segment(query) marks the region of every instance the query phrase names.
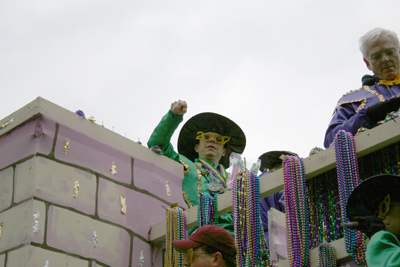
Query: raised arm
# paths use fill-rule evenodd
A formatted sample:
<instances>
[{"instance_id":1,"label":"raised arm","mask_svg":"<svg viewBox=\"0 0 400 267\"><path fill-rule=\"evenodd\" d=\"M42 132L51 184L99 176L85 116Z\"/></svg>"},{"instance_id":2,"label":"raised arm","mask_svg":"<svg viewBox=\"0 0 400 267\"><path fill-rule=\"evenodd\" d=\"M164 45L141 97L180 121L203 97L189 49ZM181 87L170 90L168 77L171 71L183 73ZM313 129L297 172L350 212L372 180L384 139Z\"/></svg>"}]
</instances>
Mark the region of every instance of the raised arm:
<instances>
[{"instance_id":1,"label":"raised arm","mask_svg":"<svg viewBox=\"0 0 400 267\"><path fill-rule=\"evenodd\" d=\"M165 116L161 120L152 133L147 144L149 148L155 146L159 146L163 152L165 156L179 162L179 153L175 152L173 147L170 141L173 134L179 124L183 119L183 114L185 114L187 110L187 102L179 100L171 103L171 108Z\"/></svg>"}]
</instances>

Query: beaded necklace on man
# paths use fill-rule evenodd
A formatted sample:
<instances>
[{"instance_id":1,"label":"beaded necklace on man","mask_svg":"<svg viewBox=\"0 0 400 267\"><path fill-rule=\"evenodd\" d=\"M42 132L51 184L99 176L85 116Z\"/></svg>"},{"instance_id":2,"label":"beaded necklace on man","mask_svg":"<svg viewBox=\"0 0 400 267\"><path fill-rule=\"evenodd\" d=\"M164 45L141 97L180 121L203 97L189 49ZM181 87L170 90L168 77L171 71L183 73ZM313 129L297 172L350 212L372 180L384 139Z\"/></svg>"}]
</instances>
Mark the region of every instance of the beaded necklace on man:
<instances>
[{"instance_id":1,"label":"beaded necklace on man","mask_svg":"<svg viewBox=\"0 0 400 267\"><path fill-rule=\"evenodd\" d=\"M196 165L198 169L198 176L199 174L199 167L202 175L206 178L208 182L207 187L212 195L219 194L223 193L225 191L226 185L227 176L225 168L220 164L211 162L199 157L196 161Z\"/></svg>"},{"instance_id":2,"label":"beaded necklace on man","mask_svg":"<svg viewBox=\"0 0 400 267\"><path fill-rule=\"evenodd\" d=\"M340 130L336 135L334 140L336 160L338 181L339 192L343 223L348 223L349 221L346 215L346 205L350 194L360 182L360 177L358 169L358 164L355 144L353 135L351 133ZM363 234L358 231L345 228L344 231L346 251L353 259L359 265L365 262L365 248L366 246Z\"/></svg>"},{"instance_id":3,"label":"beaded necklace on man","mask_svg":"<svg viewBox=\"0 0 400 267\"><path fill-rule=\"evenodd\" d=\"M207 161L202 158L198 158L195 163L197 168L198 182L198 206L197 223L199 227L205 225L218 223L218 215L217 196L225 191L226 185L226 178L227 176L225 168L220 164L211 163ZM208 181L207 187L210 193L206 192L202 192L201 186L202 184L202 179L203 175Z\"/></svg>"},{"instance_id":4,"label":"beaded necklace on man","mask_svg":"<svg viewBox=\"0 0 400 267\"><path fill-rule=\"evenodd\" d=\"M209 193L205 192L206 193L201 193L198 197L198 204L197 223L199 227L200 227L204 225L214 224L218 223L218 215L217 196L219 196L215 194L213 198Z\"/></svg>"}]
</instances>

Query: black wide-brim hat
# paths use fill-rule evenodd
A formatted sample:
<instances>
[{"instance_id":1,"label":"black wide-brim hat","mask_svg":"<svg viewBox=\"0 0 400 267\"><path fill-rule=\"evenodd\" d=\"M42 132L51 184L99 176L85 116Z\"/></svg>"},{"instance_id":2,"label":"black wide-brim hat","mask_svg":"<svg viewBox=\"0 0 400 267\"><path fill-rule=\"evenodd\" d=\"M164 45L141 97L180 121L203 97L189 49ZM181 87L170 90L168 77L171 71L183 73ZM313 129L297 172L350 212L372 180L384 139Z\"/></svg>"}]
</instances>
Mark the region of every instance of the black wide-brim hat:
<instances>
[{"instance_id":1,"label":"black wide-brim hat","mask_svg":"<svg viewBox=\"0 0 400 267\"><path fill-rule=\"evenodd\" d=\"M283 160L279 157L282 155L298 156L297 154L289 151L270 151L261 155L259 158L261 160L261 164L260 169L262 171L266 169L271 169L278 164L282 164Z\"/></svg>"},{"instance_id":2,"label":"black wide-brim hat","mask_svg":"<svg viewBox=\"0 0 400 267\"><path fill-rule=\"evenodd\" d=\"M194 150L194 146L200 141L195 138L198 136L197 131L208 132L212 132L217 133L223 136L229 136L230 140L223 146L227 151L226 155L222 157L219 163L223 164L227 169L229 166L229 158L232 152L235 152L240 154L244 151L246 144L246 138L244 133L240 127L236 123L224 116L214 113L207 112L198 114L192 117L183 125L178 138L178 152L193 161L198 157L198 153Z\"/></svg>"},{"instance_id":3,"label":"black wide-brim hat","mask_svg":"<svg viewBox=\"0 0 400 267\"><path fill-rule=\"evenodd\" d=\"M400 176L396 175L386 174L379 174L381 175L376 175L369 178L360 183L352 192L349 197L346 207L346 214L350 221L354 221L354 216L376 216L376 212L378 211L380 203L384 200L388 193L390 196L391 202L396 201L400 201Z\"/></svg>"}]
</instances>

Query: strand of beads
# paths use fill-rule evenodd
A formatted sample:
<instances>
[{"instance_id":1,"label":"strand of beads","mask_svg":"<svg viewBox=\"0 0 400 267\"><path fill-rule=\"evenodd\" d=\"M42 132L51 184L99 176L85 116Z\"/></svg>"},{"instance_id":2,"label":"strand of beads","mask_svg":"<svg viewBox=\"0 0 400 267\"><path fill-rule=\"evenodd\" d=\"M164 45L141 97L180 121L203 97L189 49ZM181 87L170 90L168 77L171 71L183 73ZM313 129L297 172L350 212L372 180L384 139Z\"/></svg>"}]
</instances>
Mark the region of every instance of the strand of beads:
<instances>
[{"instance_id":1,"label":"strand of beads","mask_svg":"<svg viewBox=\"0 0 400 267\"><path fill-rule=\"evenodd\" d=\"M243 187L242 182L243 184L243 179L239 175L233 180L232 193L233 212L235 245L237 249L236 262L236 266L240 267L243 266L243 257L245 245L244 243L245 241L242 234L243 223L241 222L245 219L242 213L243 199L242 201Z\"/></svg>"},{"instance_id":2,"label":"strand of beads","mask_svg":"<svg viewBox=\"0 0 400 267\"><path fill-rule=\"evenodd\" d=\"M179 240L179 236L180 232L179 225L178 223L175 223L173 227L174 230L173 233L174 240ZM178 253L176 250L172 250L174 251L173 258L174 266L179 266L179 261L181 254L182 253ZM177 209L173 209L173 218L174 222L178 222L179 220L178 211Z\"/></svg>"},{"instance_id":3,"label":"strand of beads","mask_svg":"<svg viewBox=\"0 0 400 267\"><path fill-rule=\"evenodd\" d=\"M287 156L283 163L285 202L285 213L287 230L287 246L290 266L310 266L309 252L310 248L309 217L309 209L307 201L308 199L308 193L307 189L303 162L299 157L291 156Z\"/></svg>"},{"instance_id":4,"label":"strand of beads","mask_svg":"<svg viewBox=\"0 0 400 267\"><path fill-rule=\"evenodd\" d=\"M177 207L171 207L166 210L166 218L167 216L166 225L166 247L165 266L170 267L181 267L183 263L183 255L174 249L172 242L174 240L182 240L188 238L188 233L186 227L186 218L185 214L181 208Z\"/></svg>"},{"instance_id":5,"label":"strand of beads","mask_svg":"<svg viewBox=\"0 0 400 267\"><path fill-rule=\"evenodd\" d=\"M319 263L319 267L335 267L337 266L336 261L336 255L335 248L331 245L328 243L321 243L318 248Z\"/></svg>"},{"instance_id":6,"label":"strand of beads","mask_svg":"<svg viewBox=\"0 0 400 267\"><path fill-rule=\"evenodd\" d=\"M360 182L360 178L358 170L358 165L355 144L353 135L351 133L340 130L337 134L334 141L338 180L340 203L342 214L342 222L345 223L349 222L345 212L346 204L351 193ZM346 251L358 265L360 265L365 262L365 242L363 234L357 231L345 228L344 231Z\"/></svg>"},{"instance_id":7,"label":"strand of beads","mask_svg":"<svg viewBox=\"0 0 400 267\"><path fill-rule=\"evenodd\" d=\"M172 265L173 245L172 246L173 233L172 229L173 227L173 223L172 216L173 212L171 209L167 209L166 214L167 219L166 220L166 256L165 263L167 267Z\"/></svg>"},{"instance_id":8,"label":"strand of beads","mask_svg":"<svg viewBox=\"0 0 400 267\"><path fill-rule=\"evenodd\" d=\"M204 225L214 224L216 216L215 215L213 211L218 210L216 197L215 200L209 193L205 192L206 193L200 193L199 198L197 221L198 226L200 227Z\"/></svg>"},{"instance_id":9,"label":"strand of beads","mask_svg":"<svg viewBox=\"0 0 400 267\"><path fill-rule=\"evenodd\" d=\"M237 176L233 184L232 194L234 227L235 235L235 242L238 252L236 258L237 267L249 266L270 266L269 253L263 233L261 225L260 208L259 179L253 172L247 171L242 174Z\"/></svg>"},{"instance_id":10,"label":"strand of beads","mask_svg":"<svg viewBox=\"0 0 400 267\"><path fill-rule=\"evenodd\" d=\"M268 246L266 241L265 236L263 232L262 231L260 236L261 252L261 266L275 266L270 264L270 255ZM260 218L260 230L264 228L263 227L261 217Z\"/></svg>"},{"instance_id":11,"label":"strand of beads","mask_svg":"<svg viewBox=\"0 0 400 267\"><path fill-rule=\"evenodd\" d=\"M218 201L217 199L218 195L214 195L213 200L213 212L214 224L218 224Z\"/></svg>"}]
</instances>

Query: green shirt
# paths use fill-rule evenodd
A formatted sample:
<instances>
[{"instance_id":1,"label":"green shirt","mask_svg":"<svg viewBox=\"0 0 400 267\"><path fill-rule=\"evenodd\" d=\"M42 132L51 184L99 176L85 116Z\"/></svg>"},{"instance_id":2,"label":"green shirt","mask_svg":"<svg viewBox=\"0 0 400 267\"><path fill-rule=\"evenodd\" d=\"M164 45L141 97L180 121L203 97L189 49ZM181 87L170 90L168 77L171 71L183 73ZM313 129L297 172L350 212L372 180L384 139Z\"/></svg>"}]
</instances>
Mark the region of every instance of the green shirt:
<instances>
[{"instance_id":1,"label":"green shirt","mask_svg":"<svg viewBox=\"0 0 400 267\"><path fill-rule=\"evenodd\" d=\"M190 203L194 206L198 205L198 200L197 189L198 179L197 168L194 162L193 162L184 156L175 152L173 147L170 141L173 134L178 126L183 120L183 116L176 115L170 110L161 120L154 130L147 144L149 148L153 146L159 146L163 152L164 155L178 162L182 161L189 166L189 172L184 177L182 184L182 188L188 197ZM227 230L234 236L232 212L219 216L218 220L218 224ZM201 191L210 193L207 187L208 181L206 177L202 175L201 180ZM191 231L195 229L196 228L192 228Z\"/></svg>"},{"instance_id":2,"label":"green shirt","mask_svg":"<svg viewBox=\"0 0 400 267\"><path fill-rule=\"evenodd\" d=\"M381 230L373 235L370 240L367 247L366 256L368 267L400 267L400 243L396 236L387 231Z\"/></svg>"}]
</instances>

